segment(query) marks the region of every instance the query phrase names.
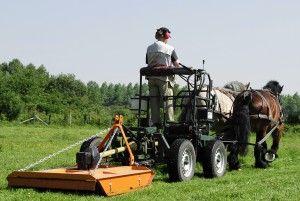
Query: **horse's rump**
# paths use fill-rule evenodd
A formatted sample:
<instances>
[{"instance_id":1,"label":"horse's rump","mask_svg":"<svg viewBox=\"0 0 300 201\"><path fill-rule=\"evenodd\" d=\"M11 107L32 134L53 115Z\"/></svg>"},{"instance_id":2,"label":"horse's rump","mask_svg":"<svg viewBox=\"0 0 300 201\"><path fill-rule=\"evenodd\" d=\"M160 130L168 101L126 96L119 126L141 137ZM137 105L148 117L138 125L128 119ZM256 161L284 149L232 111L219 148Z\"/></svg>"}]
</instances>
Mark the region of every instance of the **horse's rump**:
<instances>
[{"instance_id":1,"label":"horse's rump","mask_svg":"<svg viewBox=\"0 0 300 201\"><path fill-rule=\"evenodd\" d=\"M267 90L252 90L252 100L250 105L250 115L260 114L264 114L268 116L274 120L279 120L279 119L281 115L281 107L279 102L276 96L271 93L271 91Z\"/></svg>"},{"instance_id":2,"label":"horse's rump","mask_svg":"<svg viewBox=\"0 0 300 201\"><path fill-rule=\"evenodd\" d=\"M249 110L251 125L251 131L260 133L262 129L271 130L274 125L278 122L282 123L281 116L282 118L281 107L277 97L270 92L272 91L266 90L253 90L252 93L252 100L250 105L249 106Z\"/></svg>"},{"instance_id":3,"label":"horse's rump","mask_svg":"<svg viewBox=\"0 0 300 201\"><path fill-rule=\"evenodd\" d=\"M230 92L222 89L216 88L214 90L213 88L212 94L216 96L216 102L215 113L222 115L222 117L226 118L226 119L230 117L232 113L233 108L232 106L235 98L234 97Z\"/></svg>"}]
</instances>

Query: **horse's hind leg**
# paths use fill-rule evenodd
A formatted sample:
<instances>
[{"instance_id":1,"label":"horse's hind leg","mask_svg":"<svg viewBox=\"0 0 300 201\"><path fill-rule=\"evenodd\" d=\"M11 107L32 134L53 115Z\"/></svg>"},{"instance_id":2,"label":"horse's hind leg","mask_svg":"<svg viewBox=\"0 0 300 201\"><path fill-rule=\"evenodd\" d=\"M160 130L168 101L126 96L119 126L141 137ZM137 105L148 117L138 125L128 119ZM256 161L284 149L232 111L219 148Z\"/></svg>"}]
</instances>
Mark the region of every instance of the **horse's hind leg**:
<instances>
[{"instance_id":1,"label":"horse's hind leg","mask_svg":"<svg viewBox=\"0 0 300 201\"><path fill-rule=\"evenodd\" d=\"M236 144L232 144L231 146L230 144L230 152L227 159L228 161L229 169L232 170L236 170L240 169L241 166L238 158L238 146Z\"/></svg>"},{"instance_id":2,"label":"horse's hind leg","mask_svg":"<svg viewBox=\"0 0 300 201\"><path fill-rule=\"evenodd\" d=\"M275 154L276 158L278 157L277 153L279 146L280 139L281 137L281 133L283 129L283 126L278 127L280 128L274 129L276 130L272 133L273 141L271 148L271 150L270 151Z\"/></svg>"},{"instance_id":3,"label":"horse's hind leg","mask_svg":"<svg viewBox=\"0 0 300 201\"><path fill-rule=\"evenodd\" d=\"M266 129L262 129L257 135L256 142L257 145L256 145L254 149L255 163L255 167L260 168L266 168L268 165L267 161L265 159L265 155L267 151L267 144L268 143L264 142L260 145L257 144L265 135L266 131Z\"/></svg>"},{"instance_id":4,"label":"horse's hind leg","mask_svg":"<svg viewBox=\"0 0 300 201\"><path fill-rule=\"evenodd\" d=\"M256 145L254 149L255 163L255 167L260 168L266 168L268 165L267 161L265 159L265 155L267 151L267 149L266 142L262 143L262 145Z\"/></svg>"}]
</instances>

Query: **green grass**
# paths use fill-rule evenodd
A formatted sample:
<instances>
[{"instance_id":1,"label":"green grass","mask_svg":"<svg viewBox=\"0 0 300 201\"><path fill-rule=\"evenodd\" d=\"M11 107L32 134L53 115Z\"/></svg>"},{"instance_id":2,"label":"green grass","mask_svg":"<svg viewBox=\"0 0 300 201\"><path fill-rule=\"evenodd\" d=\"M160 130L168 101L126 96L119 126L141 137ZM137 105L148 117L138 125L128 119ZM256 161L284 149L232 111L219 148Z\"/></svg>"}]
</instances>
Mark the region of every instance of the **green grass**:
<instances>
[{"instance_id":1,"label":"green grass","mask_svg":"<svg viewBox=\"0 0 300 201\"><path fill-rule=\"evenodd\" d=\"M163 169L156 170L156 176L152 185L147 188L123 195L107 198L94 193L71 192L55 191L41 191L33 189L8 189L6 178L9 173L13 171L24 167L32 162L71 144L96 133L100 129L93 127L77 127L73 128L61 127L25 126L13 125L9 124L0 126L0 200L140 200L244 200L300 200L300 126L290 127L282 139L279 154L279 158L267 169L255 169L253 166L253 148L249 149L248 157L242 158L243 166L241 171L234 171L228 172L224 177L216 179L206 179L202 177L200 164L198 165L195 177L190 182L173 183L169 183L167 179L167 174L163 172ZM37 167L39 169L73 165L75 162L75 154L78 149L78 146L69 152L61 155Z\"/></svg>"}]
</instances>

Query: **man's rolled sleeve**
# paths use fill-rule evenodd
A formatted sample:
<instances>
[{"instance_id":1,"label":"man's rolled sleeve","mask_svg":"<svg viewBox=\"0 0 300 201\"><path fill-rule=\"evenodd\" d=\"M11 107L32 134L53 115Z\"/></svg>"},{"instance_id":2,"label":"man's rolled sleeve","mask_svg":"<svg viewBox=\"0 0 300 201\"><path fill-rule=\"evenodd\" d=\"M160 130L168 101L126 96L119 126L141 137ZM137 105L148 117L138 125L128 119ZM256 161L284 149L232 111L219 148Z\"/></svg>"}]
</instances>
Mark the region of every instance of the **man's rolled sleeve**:
<instances>
[{"instance_id":1,"label":"man's rolled sleeve","mask_svg":"<svg viewBox=\"0 0 300 201\"><path fill-rule=\"evenodd\" d=\"M171 56L171 61L174 62L178 60L178 57L175 51L176 50L173 50Z\"/></svg>"}]
</instances>

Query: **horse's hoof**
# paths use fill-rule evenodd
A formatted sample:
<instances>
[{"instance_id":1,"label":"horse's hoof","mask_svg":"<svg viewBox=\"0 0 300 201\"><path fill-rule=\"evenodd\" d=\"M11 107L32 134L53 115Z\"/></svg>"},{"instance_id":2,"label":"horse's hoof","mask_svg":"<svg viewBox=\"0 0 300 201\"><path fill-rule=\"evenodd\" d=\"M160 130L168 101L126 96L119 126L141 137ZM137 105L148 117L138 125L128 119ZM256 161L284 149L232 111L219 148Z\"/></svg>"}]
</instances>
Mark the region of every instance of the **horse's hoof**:
<instances>
[{"instance_id":1,"label":"horse's hoof","mask_svg":"<svg viewBox=\"0 0 300 201\"><path fill-rule=\"evenodd\" d=\"M229 168L229 171L238 171L242 169L239 168L233 167L235 168Z\"/></svg>"},{"instance_id":2,"label":"horse's hoof","mask_svg":"<svg viewBox=\"0 0 300 201\"><path fill-rule=\"evenodd\" d=\"M264 160L268 162L269 163L273 162L276 158L276 157L275 153L271 152L272 151L267 151L264 156Z\"/></svg>"},{"instance_id":3,"label":"horse's hoof","mask_svg":"<svg viewBox=\"0 0 300 201\"><path fill-rule=\"evenodd\" d=\"M229 170L232 170L230 171L235 170L241 170L241 167L239 163L235 164L229 164Z\"/></svg>"},{"instance_id":4,"label":"horse's hoof","mask_svg":"<svg viewBox=\"0 0 300 201\"><path fill-rule=\"evenodd\" d=\"M272 149L268 150L273 153L275 156L275 158L278 158L278 156L277 152Z\"/></svg>"},{"instance_id":5,"label":"horse's hoof","mask_svg":"<svg viewBox=\"0 0 300 201\"><path fill-rule=\"evenodd\" d=\"M268 165L269 164L262 162L258 162L260 163L255 163L255 168L266 169Z\"/></svg>"},{"instance_id":6,"label":"horse's hoof","mask_svg":"<svg viewBox=\"0 0 300 201\"><path fill-rule=\"evenodd\" d=\"M274 155L274 159L277 159L278 158L278 154L276 153L277 152L272 149L271 149L266 152L269 153L270 153Z\"/></svg>"}]
</instances>

